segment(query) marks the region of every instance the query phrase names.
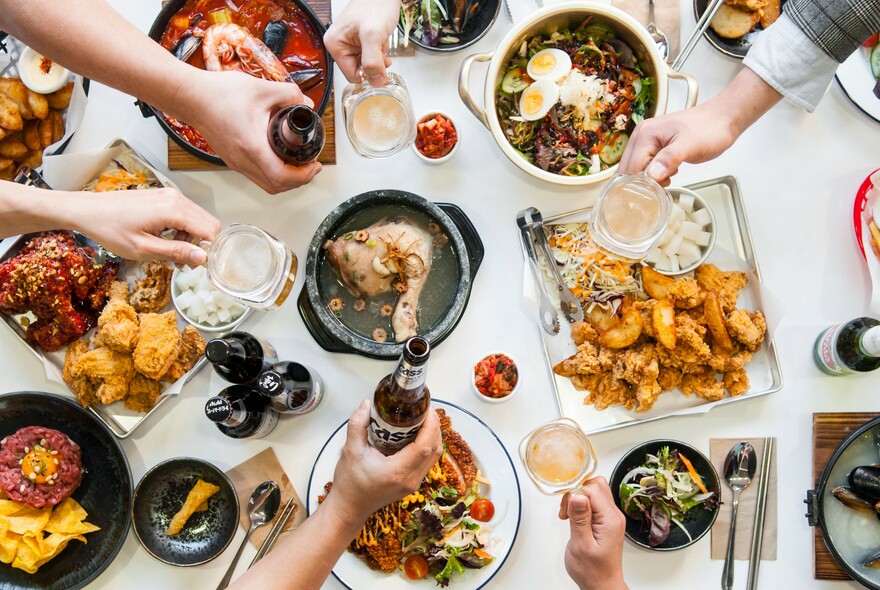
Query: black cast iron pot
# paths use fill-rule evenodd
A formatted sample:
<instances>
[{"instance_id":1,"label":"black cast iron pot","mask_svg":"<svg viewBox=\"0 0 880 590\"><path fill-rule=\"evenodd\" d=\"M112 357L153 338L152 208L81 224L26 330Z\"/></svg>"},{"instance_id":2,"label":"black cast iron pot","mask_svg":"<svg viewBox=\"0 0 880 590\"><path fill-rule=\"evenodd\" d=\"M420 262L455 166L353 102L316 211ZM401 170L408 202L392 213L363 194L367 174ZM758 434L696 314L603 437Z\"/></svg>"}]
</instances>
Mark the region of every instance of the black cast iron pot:
<instances>
[{"instance_id":1,"label":"black cast iron pot","mask_svg":"<svg viewBox=\"0 0 880 590\"><path fill-rule=\"evenodd\" d=\"M329 311L319 283L319 273L322 265L326 263L323 243L337 235L341 227L356 214L373 206L398 205L420 212L439 225L456 253L459 280L451 307L433 326L420 326L419 334L435 346L447 337L458 324L467 305L474 279L484 256L483 244L474 226L462 210L455 205L431 202L417 195L399 190L388 189L367 192L354 197L335 208L317 229L307 254L305 283L298 299L298 309L308 331L322 348L330 352L353 353L372 358L390 360L399 358L404 343L391 342L378 342L357 334Z\"/></svg>"},{"instance_id":2,"label":"black cast iron pot","mask_svg":"<svg viewBox=\"0 0 880 590\"><path fill-rule=\"evenodd\" d=\"M138 99L136 103L145 118L155 117L159 124L169 137L188 153L210 163L221 166L225 165L222 159L218 156L199 149L182 139L166 121L163 113L154 107ZM158 44L170 20L185 4L186 0L169 0L161 9L149 32L149 36ZM324 74L324 89L320 102L316 105L315 110L319 115L323 115L332 94L332 77L333 61L325 47L327 70ZM308 3L302 0L275 0L280 3L291 3L302 11L322 39L327 28L314 12ZM264 133L264 130L254 130L255 133ZM233 112L229 116L236 116Z\"/></svg>"}]
</instances>

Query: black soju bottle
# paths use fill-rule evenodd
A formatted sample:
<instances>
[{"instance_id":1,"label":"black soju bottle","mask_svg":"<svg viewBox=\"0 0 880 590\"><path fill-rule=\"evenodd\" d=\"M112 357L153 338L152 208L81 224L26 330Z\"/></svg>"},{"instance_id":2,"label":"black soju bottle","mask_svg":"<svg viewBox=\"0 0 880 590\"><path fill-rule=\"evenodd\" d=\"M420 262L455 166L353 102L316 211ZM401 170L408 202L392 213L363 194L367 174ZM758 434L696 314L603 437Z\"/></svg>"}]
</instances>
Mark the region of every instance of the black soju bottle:
<instances>
[{"instance_id":1,"label":"black soju bottle","mask_svg":"<svg viewBox=\"0 0 880 590\"><path fill-rule=\"evenodd\" d=\"M817 339L814 350L815 361L821 370L831 375L843 375L858 372L868 372L880 368L880 321L867 317L861 317L846 323L832 326L824 331Z\"/></svg>"},{"instance_id":2,"label":"black soju bottle","mask_svg":"<svg viewBox=\"0 0 880 590\"><path fill-rule=\"evenodd\" d=\"M279 359L273 346L245 332L232 332L223 337L211 340L207 343L205 354L217 373L226 380L232 383L241 384L253 382L266 370Z\"/></svg>"},{"instance_id":3,"label":"black soju bottle","mask_svg":"<svg viewBox=\"0 0 880 590\"><path fill-rule=\"evenodd\" d=\"M324 390L323 382L318 374L313 370L300 363L289 361L283 361L274 364L271 369L263 373L257 381L257 386L260 391L270 402L273 409L281 413L298 414L305 414L315 409L323 398Z\"/></svg>"},{"instance_id":4,"label":"black soju bottle","mask_svg":"<svg viewBox=\"0 0 880 590\"><path fill-rule=\"evenodd\" d=\"M269 434L275 427L278 421L278 413L272 409L267 399L257 390L249 386L233 385L223 390L216 396L209 399L205 407L206 416L215 423L220 431L227 436L238 439L249 438L261 438Z\"/></svg>"}]
</instances>

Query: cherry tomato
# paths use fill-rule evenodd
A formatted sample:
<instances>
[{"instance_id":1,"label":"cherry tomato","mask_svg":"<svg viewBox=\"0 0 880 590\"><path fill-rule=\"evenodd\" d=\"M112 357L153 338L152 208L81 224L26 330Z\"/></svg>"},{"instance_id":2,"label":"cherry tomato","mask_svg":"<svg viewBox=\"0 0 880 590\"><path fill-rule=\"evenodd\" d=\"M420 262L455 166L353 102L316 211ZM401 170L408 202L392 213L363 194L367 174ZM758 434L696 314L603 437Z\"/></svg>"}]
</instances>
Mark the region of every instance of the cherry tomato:
<instances>
[{"instance_id":1,"label":"cherry tomato","mask_svg":"<svg viewBox=\"0 0 880 590\"><path fill-rule=\"evenodd\" d=\"M878 36L880 36L880 33L875 33L869 37L865 42L863 46L868 48L873 47L878 44Z\"/></svg>"},{"instance_id":2,"label":"cherry tomato","mask_svg":"<svg viewBox=\"0 0 880 590\"><path fill-rule=\"evenodd\" d=\"M420 555L411 555L404 561L404 570L407 577L414 580L424 578L428 572L429 565L426 559Z\"/></svg>"},{"instance_id":3,"label":"cherry tomato","mask_svg":"<svg viewBox=\"0 0 880 590\"><path fill-rule=\"evenodd\" d=\"M489 522L494 515L495 509L494 504L488 498L479 498L472 503L470 510L470 514L473 519L482 522Z\"/></svg>"}]
</instances>

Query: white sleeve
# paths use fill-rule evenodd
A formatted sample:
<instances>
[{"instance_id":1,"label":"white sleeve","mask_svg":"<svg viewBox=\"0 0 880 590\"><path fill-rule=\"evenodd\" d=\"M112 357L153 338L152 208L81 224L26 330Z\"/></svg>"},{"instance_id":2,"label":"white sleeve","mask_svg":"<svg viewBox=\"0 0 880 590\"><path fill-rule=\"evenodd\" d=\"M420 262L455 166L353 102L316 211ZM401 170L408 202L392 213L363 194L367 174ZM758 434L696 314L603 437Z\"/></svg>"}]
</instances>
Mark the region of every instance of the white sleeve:
<instances>
[{"instance_id":1,"label":"white sleeve","mask_svg":"<svg viewBox=\"0 0 880 590\"><path fill-rule=\"evenodd\" d=\"M784 12L775 23L760 35L748 53L743 63L752 70L790 102L812 112L827 90L839 64L809 39Z\"/></svg>"}]
</instances>

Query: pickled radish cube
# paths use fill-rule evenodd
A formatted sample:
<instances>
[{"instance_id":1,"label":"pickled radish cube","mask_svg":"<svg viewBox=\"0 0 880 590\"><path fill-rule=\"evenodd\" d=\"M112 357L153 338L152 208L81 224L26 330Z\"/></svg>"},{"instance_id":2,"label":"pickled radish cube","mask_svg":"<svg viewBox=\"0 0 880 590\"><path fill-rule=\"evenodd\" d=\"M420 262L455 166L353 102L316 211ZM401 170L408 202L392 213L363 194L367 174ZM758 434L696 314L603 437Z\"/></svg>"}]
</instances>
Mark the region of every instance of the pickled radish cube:
<instances>
[{"instance_id":1,"label":"pickled radish cube","mask_svg":"<svg viewBox=\"0 0 880 590\"><path fill-rule=\"evenodd\" d=\"M675 231L671 228L667 227L663 234L658 242L658 247L661 247L667 244L675 235Z\"/></svg>"},{"instance_id":2,"label":"pickled radish cube","mask_svg":"<svg viewBox=\"0 0 880 590\"><path fill-rule=\"evenodd\" d=\"M666 257L659 248L656 248L649 253L644 259L646 263L653 264L657 264L666 259Z\"/></svg>"},{"instance_id":3,"label":"pickled radish cube","mask_svg":"<svg viewBox=\"0 0 880 590\"><path fill-rule=\"evenodd\" d=\"M678 204L685 212L689 214L693 212L694 204L694 198L692 195L684 194L679 195Z\"/></svg>"},{"instance_id":4,"label":"pickled radish cube","mask_svg":"<svg viewBox=\"0 0 880 590\"><path fill-rule=\"evenodd\" d=\"M192 273L184 269L178 272L175 276L175 285L180 291L184 291L192 288L194 283L193 282L193 277Z\"/></svg>"},{"instance_id":5,"label":"pickled radish cube","mask_svg":"<svg viewBox=\"0 0 880 590\"><path fill-rule=\"evenodd\" d=\"M230 312L234 317L238 317L242 315L246 311L246 307L241 304L236 302L234 305L229 308Z\"/></svg>"},{"instance_id":6,"label":"pickled radish cube","mask_svg":"<svg viewBox=\"0 0 880 590\"><path fill-rule=\"evenodd\" d=\"M194 287L194 290L200 293L204 293L213 290L213 287L208 279L207 275L203 275L199 277Z\"/></svg>"},{"instance_id":7,"label":"pickled radish cube","mask_svg":"<svg viewBox=\"0 0 880 590\"><path fill-rule=\"evenodd\" d=\"M178 307L182 310L186 310L191 306L195 296L192 290L186 290L179 294L176 298L177 303Z\"/></svg>"},{"instance_id":8,"label":"pickled radish cube","mask_svg":"<svg viewBox=\"0 0 880 590\"><path fill-rule=\"evenodd\" d=\"M219 308L223 308L229 310L234 306L237 305L235 300L231 297L224 293L220 292L215 292L214 299L218 307Z\"/></svg>"},{"instance_id":9,"label":"pickled radish cube","mask_svg":"<svg viewBox=\"0 0 880 590\"><path fill-rule=\"evenodd\" d=\"M678 222L679 223L686 219L686 213L678 204L673 204L670 217L670 223Z\"/></svg>"},{"instance_id":10,"label":"pickled radish cube","mask_svg":"<svg viewBox=\"0 0 880 590\"><path fill-rule=\"evenodd\" d=\"M688 256L687 254L678 254L678 262L681 268L686 268L694 264L699 260L699 256L695 257Z\"/></svg>"},{"instance_id":11,"label":"pickled radish cube","mask_svg":"<svg viewBox=\"0 0 880 590\"><path fill-rule=\"evenodd\" d=\"M702 253L701 252L700 247L693 242L689 241L683 241L680 248L678 253L679 257L684 257L693 258L694 260L699 259Z\"/></svg>"},{"instance_id":12,"label":"pickled radish cube","mask_svg":"<svg viewBox=\"0 0 880 590\"><path fill-rule=\"evenodd\" d=\"M711 218L708 210L704 209L699 210L695 211L690 215L690 221L691 221L697 224L701 227L704 227L710 224Z\"/></svg>"},{"instance_id":13,"label":"pickled radish cube","mask_svg":"<svg viewBox=\"0 0 880 590\"><path fill-rule=\"evenodd\" d=\"M208 316L208 312L203 313L196 316L195 321L200 324L207 324Z\"/></svg>"},{"instance_id":14,"label":"pickled radish cube","mask_svg":"<svg viewBox=\"0 0 880 590\"><path fill-rule=\"evenodd\" d=\"M212 293L208 291L202 291L197 294L198 298L201 300L204 305L206 312L213 312L217 310L217 306Z\"/></svg>"},{"instance_id":15,"label":"pickled radish cube","mask_svg":"<svg viewBox=\"0 0 880 590\"><path fill-rule=\"evenodd\" d=\"M702 227L699 225L690 221L683 221L679 229L679 232L685 240L695 241L697 236L701 233Z\"/></svg>"},{"instance_id":16,"label":"pickled radish cube","mask_svg":"<svg viewBox=\"0 0 880 590\"><path fill-rule=\"evenodd\" d=\"M708 232L703 231L693 240L695 244L702 247L706 247L710 244L711 234Z\"/></svg>"},{"instance_id":17,"label":"pickled radish cube","mask_svg":"<svg viewBox=\"0 0 880 590\"><path fill-rule=\"evenodd\" d=\"M682 243L683 239L681 235L676 234L661 250L667 256L671 258L677 254Z\"/></svg>"},{"instance_id":18,"label":"pickled radish cube","mask_svg":"<svg viewBox=\"0 0 880 590\"><path fill-rule=\"evenodd\" d=\"M232 318L232 316L228 309L222 307L218 307L216 314L220 321L224 323L229 322Z\"/></svg>"},{"instance_id":19,"label":"pickled radish cube","mask_svg":"<svg viewBox=\"0 0 880 590\"><path fill-rule=\"evenodd\" d=\"M207 323L210 325L215 326L221 323L218 314L212 312L208 314L207 319Z\"/></svg>"},{"instance_id":20,"label":"pickled radish cube","mask_svg":"<svg viewBox=\"0 0 880 590\"><path fill-rule=\"evenodd\" d=\"M677 255L673 255L669 257L669 265L667 270L670 272L677 272L681 269L680 265L679 260Z\"/></svg>"}]
</instances>

